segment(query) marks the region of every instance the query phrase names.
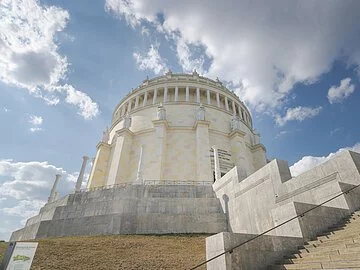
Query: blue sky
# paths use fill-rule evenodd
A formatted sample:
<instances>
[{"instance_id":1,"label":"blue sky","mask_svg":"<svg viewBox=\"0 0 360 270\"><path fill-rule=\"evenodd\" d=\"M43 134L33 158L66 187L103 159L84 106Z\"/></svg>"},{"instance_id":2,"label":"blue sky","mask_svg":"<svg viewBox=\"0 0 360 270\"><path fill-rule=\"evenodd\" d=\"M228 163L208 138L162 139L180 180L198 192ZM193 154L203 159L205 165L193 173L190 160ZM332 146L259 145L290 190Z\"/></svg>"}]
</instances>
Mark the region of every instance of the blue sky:
<instances>
[{"instance_id":1,"label":"blue sky","mask_svg":"<svg viewBox=\"0 0 360 270\"><path fill-rule=\"evenodd\" d=\"M161 75L169 69L175 72L191 72L195 69L201 74L214 79L218 77L245 102L252 112L255 127L259 131L269 159L276 158L287 160L294 176L324 161L344 147L360 151L360 130L358 108L360 104L360 25L357 20L360 9L360 1L272 1L270 5L262 1L152 1L138 0L64 1L3 0L0 4L0 175L0 239L8 239L11 231L22 226L26 218L35 214L47 198L56 173L63 174L59 188L62 196L72 190L84 155L94 156L96 146L106 126L110 124L112 110L125 94L145 79Z\"/></svg>"}]
</instances>

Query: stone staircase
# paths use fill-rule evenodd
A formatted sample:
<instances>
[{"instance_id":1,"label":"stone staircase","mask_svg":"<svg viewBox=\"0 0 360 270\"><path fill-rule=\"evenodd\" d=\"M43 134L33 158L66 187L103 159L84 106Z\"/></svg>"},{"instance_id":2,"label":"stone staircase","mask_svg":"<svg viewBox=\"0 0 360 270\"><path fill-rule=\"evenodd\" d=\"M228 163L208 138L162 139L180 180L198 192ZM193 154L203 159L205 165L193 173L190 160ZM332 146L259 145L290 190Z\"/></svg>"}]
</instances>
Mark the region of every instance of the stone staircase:
<instances>
[{"instance_id":1,"label":"stone staircase","mask_svg":"<svg viewBox=\"0 0 360 270\"><path fill-rule=\"evenodd\" d=\"M337 225L330 227L327 232L320 235L314 240L306 242L305 245L300 247L297 253L285 257L284 260L275 265L270 266L269 269L275 270L284 269L360 269L360 211L357 211Z\"/></svg>"}]
</instances>

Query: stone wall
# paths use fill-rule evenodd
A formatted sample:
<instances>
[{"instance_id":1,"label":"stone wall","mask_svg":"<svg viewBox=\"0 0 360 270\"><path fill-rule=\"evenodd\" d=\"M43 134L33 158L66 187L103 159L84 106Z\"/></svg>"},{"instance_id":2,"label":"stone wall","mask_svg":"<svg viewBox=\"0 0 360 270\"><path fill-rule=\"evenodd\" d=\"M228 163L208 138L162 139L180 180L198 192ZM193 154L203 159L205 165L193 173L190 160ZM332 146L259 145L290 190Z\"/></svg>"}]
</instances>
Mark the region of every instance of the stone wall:
<instances>
[{"instance_id":1,"label":"stone wall","mask_svg":"<svg viewBox=\"0 0 360 270\"><path fill-rule=\"evenodd\" d=\"M46 218L31 218L23 229L14 232L11 237L11 241L50 237L77 235L128 234L157 234L180 233L217 233L227 229L226 217L221 208L219 200L216 198L211 186L169 185L128 185L123 187L85 192L79 192L72 194L60 203L45 206L39 215L43 215L47 211L52 211L53 215Z\"/></svg>"},{"instance_id":2,"label":"stone wall","mask_svg":"<svg viewBox=\"0 0 360 270\"><path fill-rule=\"evenodd\" d=\"M318 207L301 217L294 219L290 222L267 233L276 239L284 237L291 237L308 240L335 224L360 207L360 187L348 193L341 195L335 199L322 205L326 201L360 184L360 154L349 151L343 151L328 161L296 177L292 178L286 162L279 160L274 160L245 179L241 175L241 171L237 166L229 172L213 185L215 191L228 218L229 231L233 233L228 235L231 239L227 240L220 236L208 239L208 243L211 248L207 252L209 258L215 254L218 247L237 242L237 233L258 235L270 229L315 207ZM229 261L225 256L221 256L214 265L215 269L262 269L254 267L253 263L257 260L256 253L246 259L249 265L242 261L234 268L227 268L223 265ZM228 254L233 262L238 258L244 259L244 254L239 249L238 253ZM250 250L257 246L256 242L247 244ZM217 268L221 261L223 268Z\"/></svg>"}]
</instances>

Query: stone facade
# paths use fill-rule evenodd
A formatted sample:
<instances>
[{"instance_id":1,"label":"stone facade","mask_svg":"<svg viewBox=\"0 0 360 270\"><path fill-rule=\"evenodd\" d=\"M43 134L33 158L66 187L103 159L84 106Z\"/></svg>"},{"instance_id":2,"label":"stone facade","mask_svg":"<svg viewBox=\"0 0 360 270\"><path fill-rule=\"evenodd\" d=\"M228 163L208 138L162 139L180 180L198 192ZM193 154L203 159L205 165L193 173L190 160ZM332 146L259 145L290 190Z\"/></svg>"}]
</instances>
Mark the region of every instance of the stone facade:
<instances>
[{"instance_id":1,"label":"stone facade","mask_svg":"<svg viewBox=\"0 0 360 270\"><path fill-rule=\"evenodd\" d=\"M240 166L245 176L249 175L266 164L265 147L259 143L258 136L252 127L252 120L248 110L235 94L227 89L218 81L214 81L200 76L196 73L191 75L167 73L167 75L144 81L139 87L131 91L116 107L113 114L112 125L103 140L98 146L93 168L90 177L88 188L94 188L102 186L108 186L125 183L134 183L137 177L140 150L143 145L142 166L141 175L145 181L165 181L214 182L215 168L212 156L212 149L215 144L219 150L220 155L220 174L224 175L235 165ZM237 125L232 125L235 118Z\"/></svg>"}]
</instances>

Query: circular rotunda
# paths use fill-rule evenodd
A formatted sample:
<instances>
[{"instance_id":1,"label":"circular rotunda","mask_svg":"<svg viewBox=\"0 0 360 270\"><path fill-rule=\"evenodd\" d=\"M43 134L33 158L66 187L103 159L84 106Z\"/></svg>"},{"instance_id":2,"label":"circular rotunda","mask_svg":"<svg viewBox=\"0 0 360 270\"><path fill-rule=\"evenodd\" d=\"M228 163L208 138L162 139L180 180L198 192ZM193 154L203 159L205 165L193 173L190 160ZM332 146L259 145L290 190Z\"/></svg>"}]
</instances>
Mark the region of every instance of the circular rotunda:
<instances>
[{"instance_id":1,"label":"circular rotunda","mask_svg":"<svg viewBox=\"0 0 360 270\"><path fill-rule=\"evenodd\" d=\"M251 114L242 101L231 91L226 88L218 79L216 81L200 76L195 70L192 74L175 74L169 72L162 76L151 79L147 79L125 96L115 108L112 118L111 127L104 132L102 141L97 145L97 153L94 160L87 188L93 188L126 184L211 184L237 165L244 178L266 164L265 149L259 141L259 136L253 128Z\"/></svg>"}]
</instances>

